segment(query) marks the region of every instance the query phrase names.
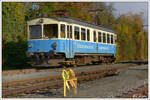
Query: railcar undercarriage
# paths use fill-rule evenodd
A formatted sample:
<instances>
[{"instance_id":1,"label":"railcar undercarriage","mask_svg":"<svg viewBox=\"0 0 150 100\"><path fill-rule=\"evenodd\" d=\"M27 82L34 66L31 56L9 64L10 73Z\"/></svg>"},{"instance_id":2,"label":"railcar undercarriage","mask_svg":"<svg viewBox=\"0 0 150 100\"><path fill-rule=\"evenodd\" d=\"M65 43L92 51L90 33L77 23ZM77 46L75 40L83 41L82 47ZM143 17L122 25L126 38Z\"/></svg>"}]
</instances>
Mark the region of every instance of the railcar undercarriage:
<instances>
[{"instance_id":1,"label":"railcar undercarriage","mask_svg":"<svg viewBox=\"0 0 150 100\"><path fill-rule=\"evenodd\" d=\"M85 65L95 64L112 63L115 61L115 58L113 54L76 54L74 58L70 58L70 59L65 58L65 54L61 53L57 54L59 53L55 54L57 53L35 53L30 56L31 60L30 64L33 66L70 66Z\"/></svg>"}]
</instances>

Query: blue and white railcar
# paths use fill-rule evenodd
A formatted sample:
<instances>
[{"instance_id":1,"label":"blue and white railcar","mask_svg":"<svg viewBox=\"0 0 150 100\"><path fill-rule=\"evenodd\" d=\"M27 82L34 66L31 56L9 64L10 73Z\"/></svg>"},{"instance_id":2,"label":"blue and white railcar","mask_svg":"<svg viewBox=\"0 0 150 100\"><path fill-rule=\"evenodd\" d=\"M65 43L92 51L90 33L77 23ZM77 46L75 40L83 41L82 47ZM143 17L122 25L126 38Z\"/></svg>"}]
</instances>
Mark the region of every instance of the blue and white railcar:
<instances>
[{"instance_id":1,"label":"blue and white railcar","mask_svg":"<svg viewBox=\"0 0 150 100\"><path fill-rule=\"evenodd\" d=\"M95 25L80 21L68 18L38 18L27 22L28 26L28 44L27 42L28 48L27 55L32 59L32 63L37 64L41 64L45 63L50 64L54 62L55 63L58 61L68 60L72 60L76 62L76 63L81 61L87 63L93 62L96 61L101 62L105 60L110 61L112 61L111 62L115 60L116 52L116 43L115 45L116 38L116 34L112 30Z\"/></svg>"}]
</instances>

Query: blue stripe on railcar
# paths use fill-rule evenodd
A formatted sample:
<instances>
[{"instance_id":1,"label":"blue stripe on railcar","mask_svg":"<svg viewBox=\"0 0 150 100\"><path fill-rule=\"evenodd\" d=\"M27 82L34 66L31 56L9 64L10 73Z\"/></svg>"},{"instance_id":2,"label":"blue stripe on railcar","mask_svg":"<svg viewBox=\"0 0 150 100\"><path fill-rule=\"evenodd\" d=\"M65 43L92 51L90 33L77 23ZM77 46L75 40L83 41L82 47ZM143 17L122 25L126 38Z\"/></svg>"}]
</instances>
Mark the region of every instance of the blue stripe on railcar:
<instances>
[{"instance_id":1,"label":"blue stripe on railcar","mask_svg":"<svg viewBox=\"0 0 150 100\"><path fill-rule=\"evenodd\" d=\"M32 44L32 47L28 47L28 51L29 52L35 52L33 53L40 52L50 52L48 51L53 50L55 51L53 52L64 53L65 53L67 59L68 58L73 58L76 52L77 53L102 53L107 54L105 53L110 53L115 55L116 53L116 45L108 44L97 43L89 42L74 40L68 40L60 39L56 39L54 40L28 40L28 46L31 44ZM57 45L56 50L55 50L54 50L53 46L53 43L57 43Z\"/></svg>"},{"instance_id":2,"label":"blue stripe on railcar","mask_svg":"<svg viewBox=\"0 0 150 100\"><path fill-rule=\"evenodd\" d=\"M74 45L73 43L74 47L73 45L74 49L74 52L77 53L98 53L109 54L107 53L111 54L114 54L115 56L116 52L116 45L109 44L97 43L88 42L80 41L75 41Z\"/></svg>"},{"instance_id":3,"label":"blue stripe on railcar","mask_svg":"<svg viewBox=\"0 0 150 100\"><path fill-rule=\"evenodd\" d=\"M116 45L108 44L106 44L98 43L98 53L107 53L116 54Z\"/></svg>"}]
</instances>

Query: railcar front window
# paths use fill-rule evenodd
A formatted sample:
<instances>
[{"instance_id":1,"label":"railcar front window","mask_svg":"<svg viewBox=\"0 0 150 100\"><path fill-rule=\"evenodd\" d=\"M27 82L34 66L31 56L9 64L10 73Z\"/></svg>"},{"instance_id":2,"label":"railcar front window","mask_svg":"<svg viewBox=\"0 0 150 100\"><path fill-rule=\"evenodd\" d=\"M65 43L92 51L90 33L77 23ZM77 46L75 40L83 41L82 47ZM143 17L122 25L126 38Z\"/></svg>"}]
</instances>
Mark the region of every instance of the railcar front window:
<instances>
[{"instance_id":1,"label":"railcar front window","mask_svg":"<svg viewBox=\"0 0 150 100\"><path fill-rule=\"evenodd\" d=\"M42 35L42 29L41 25L31 25L29 26L30 34L30 39L40 39Z\"/></svg>"},{"instance_id":2,"label":"railcar front window","mask_svg":"<svg viewBox=\"0 0 150 100\"><path fill-rule=\"evenodd\" d=\"M56 24L45 24L44 27L44 34L45 36L43 37L53 38L57 38L58 36L58 25Z\"/></svg>"}]
</instances>

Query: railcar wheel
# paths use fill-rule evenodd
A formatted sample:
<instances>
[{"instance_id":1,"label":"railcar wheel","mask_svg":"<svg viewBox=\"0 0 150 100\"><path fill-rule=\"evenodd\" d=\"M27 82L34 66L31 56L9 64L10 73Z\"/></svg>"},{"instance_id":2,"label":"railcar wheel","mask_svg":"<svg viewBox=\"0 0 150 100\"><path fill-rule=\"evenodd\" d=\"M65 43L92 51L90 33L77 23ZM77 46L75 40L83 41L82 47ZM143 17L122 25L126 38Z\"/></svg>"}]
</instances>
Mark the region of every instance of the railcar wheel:
<instances>
[{"instance_id":1,"label":"railcar wheel","mask_svg":"<svg viewBox=\"0 0 150 100\"><path fill-rule=\"evenodd\" d=\"M35 54L36 59L36 63L37 65L41 63L41 62L40 58L38 54Z\"/></svg>"}]
</instances>

